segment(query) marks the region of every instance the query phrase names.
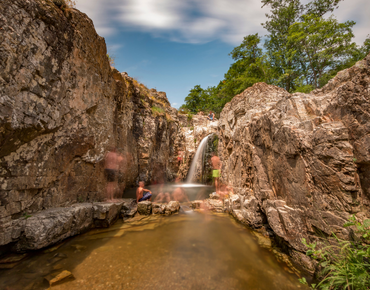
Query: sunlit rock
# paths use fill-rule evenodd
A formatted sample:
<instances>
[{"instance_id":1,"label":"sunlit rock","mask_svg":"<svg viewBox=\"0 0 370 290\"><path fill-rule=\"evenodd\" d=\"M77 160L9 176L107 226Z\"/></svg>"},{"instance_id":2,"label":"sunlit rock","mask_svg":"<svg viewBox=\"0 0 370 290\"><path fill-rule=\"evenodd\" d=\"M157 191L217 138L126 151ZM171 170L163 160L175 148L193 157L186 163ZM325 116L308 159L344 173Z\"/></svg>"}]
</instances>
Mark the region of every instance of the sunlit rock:
<instances>
[{"instance_id":1,"label":"sunlit rock","mask_svg":"<svg viewBox=\"0 0 370 290\"><path fill-rule=\"evenodd\" d=\"M309 269L313 267L304 256L306 249L300 240L304 238L313 243L318 236L329 236L334 234L341 238L349 239L351 230L342 226L352 213L361 221L369 217L370 209L370 152L370 54L364 59L354 66L341 72L325 86L308 94L299 93L291 94L281 88L263 83L257 83L232 99L224 108L220 116L218 133L219 137L219 153L223 164L221 181L233 188L238 198L231 198L224 204L231 211L239 210L238 197L240 201L241 209L235 216L253 227L258 227L265 222L283 242L295 253L292 257Z\"/></svg>"}]
</instances>

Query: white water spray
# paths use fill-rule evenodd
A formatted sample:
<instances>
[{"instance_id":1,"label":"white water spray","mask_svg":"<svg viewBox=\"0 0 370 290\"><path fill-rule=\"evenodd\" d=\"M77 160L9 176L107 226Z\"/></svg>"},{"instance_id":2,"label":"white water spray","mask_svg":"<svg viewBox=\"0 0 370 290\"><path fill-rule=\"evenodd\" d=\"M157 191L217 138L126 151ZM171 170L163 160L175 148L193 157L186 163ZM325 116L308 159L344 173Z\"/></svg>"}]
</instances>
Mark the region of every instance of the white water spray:
<instances>
[{"instance_id":1,"label":"white water spray","mask_svg":"<svg viewBox=\"0 0 370 290\"><path fill-rule=\"evenodd\" d=\"M203 166L205 153L206 148L209 137L213 135L214 134L209 134L211 135L206 136L201 142L198 147L195 155L191 163L191 165L189 169L185 183L190 183L193 181L197 166L199 162L199 158L203 158L201 160L201 166Z\"/></svg>"}]
</instances>

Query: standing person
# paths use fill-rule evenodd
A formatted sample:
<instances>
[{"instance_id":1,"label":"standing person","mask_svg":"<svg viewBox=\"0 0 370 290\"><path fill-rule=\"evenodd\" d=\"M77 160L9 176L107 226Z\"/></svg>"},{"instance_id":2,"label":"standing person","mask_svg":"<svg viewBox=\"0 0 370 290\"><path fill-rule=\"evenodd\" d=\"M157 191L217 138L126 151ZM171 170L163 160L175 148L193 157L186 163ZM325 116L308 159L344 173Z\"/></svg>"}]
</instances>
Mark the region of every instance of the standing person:
<instances>
[{"instance_id":1,"label":"standing person","mask_svg":"<svg viewBox=\"0 0 370 290\"><path fill-rule=\"evenodd\" d=\"M212 153L211 163L212 165L213 170L212 175L215 181L216 192L220 191L219 190L219 178L221 174L220 173L222 165L219 157L214 154L216 153Z\"/></svg>"},{"instance_id":2,"label":"standing person","mask_svg":"<svg viewBox=\"0 0 370 290\"><path fill-rule=\"evenodd\" d=\"M213 121L214 121L214 117L215 115L211 110L209 114L207 117L208 120Z\"/></svg>"},{"instance_id":3,"label":"standing person","mask_svg":"<svg viewBox=\"0 0 370 290\"><path fill-rule=\"evenodd\" d=\"M123 157L119 154L117 152L115 147L114 146L111 150L106 153L105 158L105 170L104 170L107 182L106 191L108 201L114 201L114 199L113 199L115 191L118 186L118 176L120 164L123 160Z\"/></svg>"},{"instance_id":4,"label":"standing person","mask_svg":"<svg viewBox=\"0 0 370 290\"><path fill-rule=\"evenodd\" d=\"M177 156L178 166L180 166L183 162L183 152L182 151L178 151L178 158Z\"/></svg>"},{"instance_id":5,"label":"standing person","mask_svg":"<svg viewBox=\"0 0 370 290\"><path fill-rule=\"evenodd\" d=\"M142 201L147 200L151 201L152 193L150 190L146 189L144 189L144 185L145 185L143 181L139 181L139 186L136 192L137 202L137 203Z\"/></svg>"}]
</instances>

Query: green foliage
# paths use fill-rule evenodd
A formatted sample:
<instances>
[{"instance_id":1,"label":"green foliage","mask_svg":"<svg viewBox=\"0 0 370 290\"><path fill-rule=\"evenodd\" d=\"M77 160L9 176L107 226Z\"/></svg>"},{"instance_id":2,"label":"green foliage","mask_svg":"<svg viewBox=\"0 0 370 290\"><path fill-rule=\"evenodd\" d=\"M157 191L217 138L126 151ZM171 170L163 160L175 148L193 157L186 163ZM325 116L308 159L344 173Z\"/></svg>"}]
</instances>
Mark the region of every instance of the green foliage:
<instances>
[{"instance_id":1,"label":"green foliage","mask_svg":"<svg viewBox=\"0 0 370 290\"><path fill-rule=\"evenodd\" d=\"M329 239L325 242L315 243L307 243L305 239L302 239L302 243L308 248L306 255L311 256L319 262L321 282L316 285L310 285L315 289L323 289L327 290L332 289L364 290L369 289L370 281L370 219L366 220L362 223L356 220L355 216L352 216L347 223L344 224L344 227L354 226L358 235L353 241L349 241L338 239L333 233L334 240ZM306 279L301 279L300 282L307 285Z\"/></svg>"},{"instance_id":2,"label":"green foliage","mask_svg":"<svg viewBox=\"0 0 370 290\"><path fill-rule=\"evenodd\" d=\"M115 58L114 57L109 55L108 53L107 56L110 66L114 66L115 62Z\"/></svg>"},{"instance_id":3,"label":"green foliage","mask_svg":"<svg viewBox=\"0 0 370 290\"><path fill-rule=\"evenodd\" d=\"M291 92L299 92L308 93L312 90L323 86L341 70L352 66L359 60L364 58L370 52L370 36L360 48L352 40L353 36L352 28L356 22L350 21L339 23L333 16L327 17L328 13L332 13L338 6L341 0L313 0L304 5L298 0L262 0L262 5L270 7L270 12L266 15L267 21L261 25L268 31L262 50L261 37L257 34L252 34L244 37L243 42L229 53L234 61L218 85L206 88L196 84L185 99L185 103L180 109L189 111L194 114L200 111L206 112L213 111L218 117L226 103L249 87L258 82L264 82L282 87Z\"/></svg>"},{"instance_id":4,"label":"green foliage","mask_svg":"<svg viewBox=\"0 0 370 290\"><path fill-rule=\"evenodd\" d=\"M188 112L187 115L187 120L190 122L193 118L193 114L190 112Z\"/></svg>"},{"instance_id":5,"label":"green foliage","mask_svg":"<svg viewBox=\"0 0 370 290\"><path fill-rule=\"evenodd\" d=\"M151 106L152 113L154 116L158 116L163 115L165 111L163 111L165 110L159 107L153 106L152 108Z\"/></svg>"},{"instance_id":6,"label":"green foliage","mask_svg":"<svg viewBox=\"0 0 370 290\"><path fill-rule=\"evenodd\" d=\"M332 17L324 19L313 14L302 15L302 21L295 23L289 27L288 39L291 49L288 55L292 58L298 56L307 66L306 70L307 78L306 83L310 84L315 88L319 87L319 81L323 75L329 68L333 67L344 58L351 56L351 51L355 50L356 44L350 41L354 36L351 29L356 22L350 21L340 23Z\"/></svg>"},{"instance_id":7,"label":"green foliage","mask_svg":"<svg viewBox=\"0 0 370 290\"><path fill-rule=\"evenodd\" d=\"M32 216L30 215L26 212L23 214L23 216L26 220L27 219Z\"/></svg>"}]
</instances>

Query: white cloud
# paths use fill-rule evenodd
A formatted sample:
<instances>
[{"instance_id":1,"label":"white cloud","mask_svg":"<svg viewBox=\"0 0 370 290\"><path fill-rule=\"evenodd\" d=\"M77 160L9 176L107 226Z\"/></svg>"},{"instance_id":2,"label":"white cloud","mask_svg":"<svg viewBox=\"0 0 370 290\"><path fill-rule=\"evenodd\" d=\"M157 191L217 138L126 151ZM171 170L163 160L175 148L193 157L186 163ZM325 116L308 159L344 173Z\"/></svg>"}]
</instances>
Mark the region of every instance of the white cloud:
<instances>
[{"instance_id":1,"label":"white cloud","mask_svg":"<svg viewBox=\"0 0 370 290\"><path fill-rule=\"evenodd\" d=\"M218 39L224 42L235 45L239 44L246 35L258 32L263 36L267 32L262 28L261 23L266 21L265 13L268 12L268 8L261 9L261 0L184 0L180 1L166 0L78 0L77 7L89 15L93 20L99 35L108 36L117 32L121 29L136 31L150 32L155 37L162 37L173 41L191 43L202 43ZM345 0L340 3L340 8L334 12L339 21L354 20L358 23L354 28L357 43L361 43L369 32L370 18L367 14L370 10L370 0Z\"/></svg>"},{"instance_id":2,"label":"white cloud","mask_svg":"<svg viewBox=\"0 0 370 290\"><path fill-rule=\"evenodd\" d=\"M344 22L350 20L356 21L356 25L353 28L356 43L361 45L366 38L366 36L370 34L370 19L369 15L370 11L370 0L345 0L340 3L338 9L334 11L334 14L340 22Z\"/></svg>"}]
</instances>

